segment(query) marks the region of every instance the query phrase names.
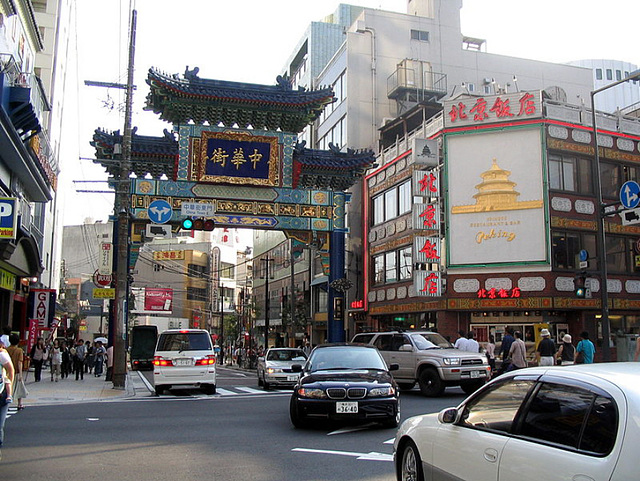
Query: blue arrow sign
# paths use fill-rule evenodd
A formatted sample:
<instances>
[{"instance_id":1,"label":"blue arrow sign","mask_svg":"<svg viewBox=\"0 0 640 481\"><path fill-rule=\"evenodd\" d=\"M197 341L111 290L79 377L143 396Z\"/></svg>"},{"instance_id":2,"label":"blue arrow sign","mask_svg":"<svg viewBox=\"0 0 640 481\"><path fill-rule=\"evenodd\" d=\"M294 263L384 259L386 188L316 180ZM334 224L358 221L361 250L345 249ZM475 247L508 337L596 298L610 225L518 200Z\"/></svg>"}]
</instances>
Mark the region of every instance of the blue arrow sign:
<instances>
[{"instance_id":1,"label":"blue arrow sign","mask_svg":"<svg viewBox=\"0 0 640 481\"><path fill-rule=\"evenodd\" d=\"M163 224L167 222L171 219L173 214L173 210L171 206L167 201L160 199L151 202L148 208L148 216L150 220L154 223L159 224Z\"/></svg>"},{"instance_id":2,"label":"blue arrow sign","mask_svg":"<svg viewBox=\"0 0 640 481\"><path fill-rule=\"evenodd\" d=\"M620 190L620 200L625 209L632 209L636 207L640 202L640 186L637 182L633 181L626 181L622 186Z\"/></svg>"}]
</instances>

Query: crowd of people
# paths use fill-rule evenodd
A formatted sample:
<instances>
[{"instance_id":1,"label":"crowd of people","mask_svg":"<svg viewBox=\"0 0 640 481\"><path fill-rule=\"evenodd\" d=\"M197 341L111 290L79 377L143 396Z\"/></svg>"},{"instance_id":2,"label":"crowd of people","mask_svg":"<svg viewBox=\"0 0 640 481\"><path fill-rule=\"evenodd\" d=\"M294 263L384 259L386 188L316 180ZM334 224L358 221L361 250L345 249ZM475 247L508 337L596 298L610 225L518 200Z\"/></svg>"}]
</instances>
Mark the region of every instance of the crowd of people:
<instances>
[{"instance_id":1,"label":"crowd of people","mask_svg":"<svg viewBox=\"0 0 640 481\"><path fill-rule=\"evenodd\" d=\"M61 379L65 379L75 375L75 380L84 380L84 374L93 375L98 378L105 372L104 366L107 361L109 351L100 340L93 342L80 339L76 341L55 339L52 343L46 345L43 339L39 337L29 353L30 362L33 366L35 382L41 382L43 368L49 366L51 382L57 382Z\"/></svg>"}]
</instances>

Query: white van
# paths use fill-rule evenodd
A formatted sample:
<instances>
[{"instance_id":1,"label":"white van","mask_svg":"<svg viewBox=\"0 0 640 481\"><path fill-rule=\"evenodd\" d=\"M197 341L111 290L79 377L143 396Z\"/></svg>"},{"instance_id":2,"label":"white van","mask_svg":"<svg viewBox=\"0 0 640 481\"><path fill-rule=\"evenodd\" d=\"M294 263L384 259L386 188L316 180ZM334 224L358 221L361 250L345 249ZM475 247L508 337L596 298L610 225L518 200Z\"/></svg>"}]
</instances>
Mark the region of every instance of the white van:
<instances>
[{"instance_id":1,"label":"white van","mask_svg":"<svg viewBox=\"0 0 640 481\"><path fill-rule=\"evenodd\" d=\"M198 329L175 329L162 332L158 338L153 359L154 382L156 394L160 395L165 390L174 387L200 387L205 394L216 394L216 359L210 334L206 330Z\"/></svg>"}]
</instances>

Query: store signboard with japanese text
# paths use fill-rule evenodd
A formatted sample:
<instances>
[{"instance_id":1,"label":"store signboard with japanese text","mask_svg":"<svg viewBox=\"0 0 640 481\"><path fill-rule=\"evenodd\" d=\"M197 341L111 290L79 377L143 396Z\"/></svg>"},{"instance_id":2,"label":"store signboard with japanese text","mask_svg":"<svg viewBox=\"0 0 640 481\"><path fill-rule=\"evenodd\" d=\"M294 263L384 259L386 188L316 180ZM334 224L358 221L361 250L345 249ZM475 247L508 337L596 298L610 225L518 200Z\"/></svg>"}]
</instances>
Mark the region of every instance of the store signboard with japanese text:
<instances>
[{"instance_id":1,"label":"store signboard with japanese text","mask_svg":"<svg viewBox=\"0 0 640 481\"><path fill-rule=\"evenodd\" d=\"M441 272L437 271L414 271L414 286L417 296L429 296L434 297L442 295L442 283Z\"/></svg>"},{"instance_id":2,"label":"store signboard with japanese text","mask_svg":"<svg viewBox=\"0 0 640 481\"><path fill-rule=\"evenodd\" d=\"M412 179L412 190L414 196L422 196L428 199L431 198L438 198L440 195L440 179L439 172L435 171L414 171Z\"/></svg>"},{"instance_id":3,"label":"store signboard with japanese text","mask_svg":"<svg viewBox=\"0 0 640 481\"><path fill-rule=\"evenodd\" d=\"M428 204L418 203L414 203L412 209L413 228L417 230L438 230L440 227L440 207L439 203L432 203Z\"/></svg>"},{"instance_id":4,"label":"store signboard with japanese text","mask_svg":"<svg viewBox=\"0 0 640 481\"><path fill-rule=\"evenodd\" d=\"M448 184L447 221L447 255L449 267L462 267L495 264L506 264L540 262L548 262L546 225L543 159L541 129L537 126L532 128L505 129L498 131L477 131L446 135L447 151L446 165Z\"/></svg>"},{"instance_id":5,"label":"store signboard with japanese text","mask_svg":"<svg viewBox=\"0 0 640 481\"><path fill-rule=\"evenodd\" d=\"M539 119L542 115L542 95L540 90L533 92L517 92L483 97L465 96L444 103L444 121L445 129L475 125L482 125L499 122L506 122Z\"/></svg>"},{"instance_id":6,"label":"store signboard with japanese text","mask_svg":"<svg viewBox=\"0 0 640 481\"><path fill-rule=\"evenodd\" d=\"M416 236L414 239L414 249L413 258L415 263L440 263L441 258L440 249L441 239L437 236Z\"/></svg>"}]
</instances>

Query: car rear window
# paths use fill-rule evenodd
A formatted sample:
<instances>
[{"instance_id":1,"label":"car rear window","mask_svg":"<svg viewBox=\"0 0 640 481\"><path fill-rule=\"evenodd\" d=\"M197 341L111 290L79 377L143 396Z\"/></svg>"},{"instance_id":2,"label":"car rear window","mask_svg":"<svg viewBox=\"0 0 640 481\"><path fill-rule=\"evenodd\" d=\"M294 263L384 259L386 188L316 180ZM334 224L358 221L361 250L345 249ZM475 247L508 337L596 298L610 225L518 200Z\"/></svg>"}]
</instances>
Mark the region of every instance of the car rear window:
<instances>
[{"instance_id":1,"label":"car rear window","mask_svg":"<svg viewBox=\"0 0 640 481\"><path fill-rule=\"evenodd\" d=\"M369 344L371 340L374 336L374 334L359 334L355 336L354 337L352 341L354 343L366 344Z\"/></svg>"},{"instance_id":2,"label":"car rear window","mask_svg":"<svg viewBox=\"0 0 640 481\"><path fill-rule=\"evenodd\" d=\"M157 349L159 351L190 351L211 350L212 348L210 339L207 333L203 332L190 332L184 333L165 333L161 334L158 342Z\"/></svg>"}]
</instances>

